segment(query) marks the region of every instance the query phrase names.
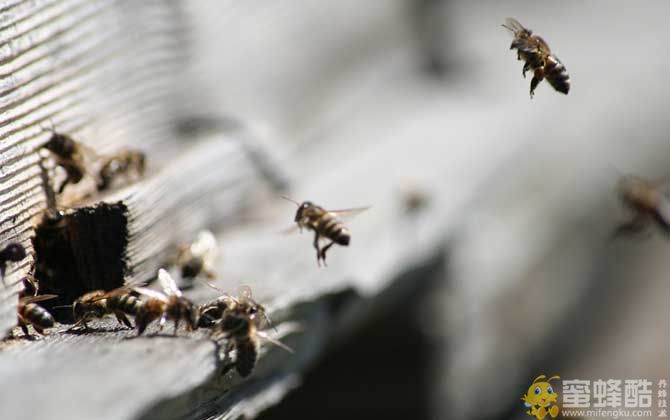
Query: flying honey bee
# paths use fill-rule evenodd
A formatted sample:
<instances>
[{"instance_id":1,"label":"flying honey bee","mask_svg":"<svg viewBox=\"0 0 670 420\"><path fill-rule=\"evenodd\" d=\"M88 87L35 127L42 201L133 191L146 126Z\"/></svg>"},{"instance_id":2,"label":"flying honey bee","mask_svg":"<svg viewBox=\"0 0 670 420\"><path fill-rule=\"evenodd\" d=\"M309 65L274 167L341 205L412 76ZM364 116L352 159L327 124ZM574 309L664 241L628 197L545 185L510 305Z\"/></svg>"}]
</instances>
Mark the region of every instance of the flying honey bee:
<instances>
[{"instance_id":1,"label":"flying honey bee","mask_svg":"<svg viewBox=\"0 0 670 420\"><path fill-rule=\"evenodd\" d=\"M87 322L93 319L102 318L107 315L114 314L120 324L127 326L129 328L134 328L126 316L126 308L118 304L124 299L139 299L132 297L129 293L129 289L122 288L107 292L103 290L98 290L86 293L77 299L72 306L75 324L72 328L82 325L88 330Z\"/></svg>"},{"instance_id":2,"label":"flying honey bee","mask_svg":"<svg viewBox=\"0 0 670 420\"><path fill-rule=\"evenodd\" d=\"M192 244L185 244L180 246L174 262L180 269L182 278L192 279L202 273L210 279L215 277L213 267L215 259L218 253L218 247L216 237L209 231L205 230L198 233L197 239Z\"/></svg>"},{"instance_id":3,"label":"flying honey bee","mask_svg":"<svg viewBox=\"0 0 670 420\"><path fill-rule=\"evenodd\" d=\"M132 289L146 297L137 311L135 319L138 330L138 336L142 334L148 325L155 320L160 318L160 326L161 330L167 320L174 320L174 334L176 336L180 320L185 320L190 331L196 329L198 324L197 320L198 314L197 307L189 300L183 297L174 280L166 270L160 269L158 273L159 282L163 290L162 293L158 291L142 287L136 287Z\"/></svg>"},{"instance_id":4,"label":"flying honey bee","mask_svg":"<svg viewBox=\"0 0 670 420\"><path fill-rule=\"evenodd\" d=\"M620 199L626 207L632 210L633 214L632 219L620 225L615 232L615 236L638 233L643 231L652 224L657 225L665 234L670 234L670 199L651 183L640 178L632 176L623 176L619 182L618 188Z\"/></svg>"},{"instance_id":5,"label":"flying honey bee","mask_svg":"<svg viewBox=\"0 0 670 420\"><path fill-rule=\"evenodd\" d=\"M3 279L5 275L7 264L10 262L17 262L22 260L26 257L26 253L25 249L21 244L17 243L10 243L4 248L0 251L0 273Z\"/></svg>"},{"instance_id":6,"label":"flying honey bee","mask_svg":"<svg viewBox=\"0 0 670 420\"><path fill-rule=\"evenodd\" d=\"M213 326L217 321L222 319L229 313L241 313L247 315L255 322L257 327L261 328L266 325L273 325L264 307L253 299L251 289L247 286L242 286L238 297L225 294L212 301L199 306L199 311L198 326L208 328Z\"/></svg>"},{"instance_id":7,"label":"flying honey bee","mask_svg":"<svg viewBox=\"0 0 670 420\"><path fill-rule=\"evenodd\" d=\"M97 188L98 191L103 191L109 189L114 181L122 176L128 177L133 176L140 178L144 175L146 163L146 157L144 153L138 150L124 149L117 153L103 158L101 169L99 170Z\"/></svg>"},{"instance_id":8,"label":"flying honey bee","mask_svg":"<svg viewBox=\"0 0 670 420\"><path fill-rule=\"evenodd\" d=\"M322 260L325 267L326 265L326 251L336 243L343 246L349 246L351 239L351 235L349 230L341 221L339 217L345 215L351 215L358 214L370 208L365 207L337 210L327 210L308 201L300 203L288 197L282 196L283 199L290 201L297 205L298 209L294 219L300 232L304 228L312 230L315 234L313 245L317 253L317 263L320 267ZM319 242L323 238L331 241L321 249Z\"/></svg>"},{"instance_id":9,"label":"flying honey bee","mask_svg":"<svg viewBox=\"0 0 670 420\"><path fill-rule=\"evenodd\" d=\"M54 298L58 296L54 295L44 294L45 295L21 297L19 300L17 311L18 324L26 337L31 337L27 326L31 324L38 333L43 335L45 329L53 327L55 322L53 316L44 308L36 303Z\"/></svg>"},{"instance_id":10,"label":"flying honey bee","mask_svg":"<svg viewBox=\"0 0 670 420\"><path fill-rule=\"evenodd\" d=\"M514 39L509 49L517 49L517 53L518 59L525 62L523 67L522 74L525 77L527 71L532 70L534 74L530 87L530 96L532 100L535 89L542 80L546 78L552 87L561 93L568 94L570 87L570 79L566 69L558 58L552 54L548 45L542 38L536 35L532 35L532 31L524 27L516 20L508 17L502 26L514 33Z\"/></svg>"},{"instance_id":11,"label":"flying honey bee","mask_svg":"<svg viewBox=\"0 0 670 420\"><path fill-rule=\"evenodd\" d=\"M69 136L55 131L52 126L50 130L52 134L48 141L42 146L50 152L58 166L62 167L66 173L66 178L57 190L60 195L68 184L75 184L79 183L87 172L87 167L85 157L86 150L84 145L74 140Z\"/></svg>"},{"instance_id":12,"label":"flying honey bee","mask_svg":"<svg viewBox=\"0 0 670 420\"><path fill-rule=\"evenodd\" d=\"M228 358L230 351L236 350L235 368L241 377L246 377L251 374L257 362L260 343L260 339L266 340L278 346L291 353L292 349L279 341L272 338L263 332L259 331L256 323L253 317L240 310L235 310L225 314L222 320L216 325L212 335L215 339L223 338L229 341L225 348L224 359Z\"/></svg>"}]
</instances>

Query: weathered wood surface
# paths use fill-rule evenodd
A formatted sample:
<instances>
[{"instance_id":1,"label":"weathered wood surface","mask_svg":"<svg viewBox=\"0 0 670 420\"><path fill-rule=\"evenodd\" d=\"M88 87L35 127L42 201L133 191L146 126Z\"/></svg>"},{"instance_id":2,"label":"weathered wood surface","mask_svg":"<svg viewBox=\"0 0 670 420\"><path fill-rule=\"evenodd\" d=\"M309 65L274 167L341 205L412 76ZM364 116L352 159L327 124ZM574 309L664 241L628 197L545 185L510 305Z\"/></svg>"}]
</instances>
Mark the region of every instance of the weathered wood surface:
<instances>
[{"instance_id":1,"label":"weathered wood surface","mask_svg":"<svg viewBox=\"0 0 670 420\"><path fill-rule=\"evenodd\" d=\"M179 103L183 63L185 29L180 18L180 8L177 2L163 1L130 2L118 1L64 1L3 1L0 6L0 105L2 116L0 126L0 163L2 171L0 242L19 241L28 247L35 215L44 208L45 199L39 183L36 151L50 136L44 129L53 123L58 130L69 134L100 151L107 152L125 144L135 144L148 151L155 162L160 162L162 146L176 139L169 129ZM29 258L8 275L0 296L0 329L5 330L15 322L16 297L21 277L29 267Z\"/></svg>"}]
</instances>

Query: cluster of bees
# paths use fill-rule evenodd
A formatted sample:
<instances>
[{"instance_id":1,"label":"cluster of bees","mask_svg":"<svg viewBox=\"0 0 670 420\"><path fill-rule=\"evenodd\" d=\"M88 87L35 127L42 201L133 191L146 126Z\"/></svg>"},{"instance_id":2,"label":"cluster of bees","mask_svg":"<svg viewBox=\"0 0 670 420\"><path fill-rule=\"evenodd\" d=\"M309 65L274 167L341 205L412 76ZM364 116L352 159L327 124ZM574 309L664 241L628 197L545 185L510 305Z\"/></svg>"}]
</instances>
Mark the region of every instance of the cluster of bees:
<instances>
[{"instance_id":1,"label":"cluster of bees","mask_svg":"<svg viewBox=\"0 0 670 420\"><path fill-rule=\"evenodd\" d=\"M261 340L267 341L291 352L289 347L271 337L263 330L272 325L264 307L253 299L251 289L243 287L237 296L220 291L218 298L198 306L184 296L169 272L162 267L156 275L161 291L139 285L128 285L112 290L96 290L85 293L69 305L74 323L63 331L77 330L83 332L90 331L89 322L113 315L121 326L137 330L137 336L142 335L150 324L158 321L160 332L168 321L173 321L175 336L182 322L189 332L200 328L209 329L212 339L226 341L224 359L236 349L235 368L242 377L248 376L255 366ZM54 188L41 160L48 204L37 227L49 229L62 223L63 215L56 204L56 197L64 192L67 186L77 184L88 175L96 180L97 191L104 191L116 184L118 178L135 179L141 177L145 170L145 155L139 151L125 150L110 156L98 156L68 136L57 132L52 128L50 138L43 146L55 164L65 175L61 184ZM350 244L351 233L338 217L360 213L368 207L342 210L327 210L311 202L298 202L287 197L282 197L296 204L295 225L290 231L307 229L314 232L314 245L318 265L326 265L327 251L335 244L346 246ZM218 247L215 236L210 231L202 231L192 243L180 245L164 266L177 267L182 280L199 278L212 287L207 281L215 276L213 266ZM39 335L57 324L51 314L41 303L59 296L41 293L34 267L23 278L24 288L19 297L17 322L26 337L31 337L29 326ZM0 251L0 273L4 276L7 263L21 261L27 256L26 249L18 243L11 243ZM91 174L90 160L98 161L98 169Z\"/></svg>"}]
</instances>

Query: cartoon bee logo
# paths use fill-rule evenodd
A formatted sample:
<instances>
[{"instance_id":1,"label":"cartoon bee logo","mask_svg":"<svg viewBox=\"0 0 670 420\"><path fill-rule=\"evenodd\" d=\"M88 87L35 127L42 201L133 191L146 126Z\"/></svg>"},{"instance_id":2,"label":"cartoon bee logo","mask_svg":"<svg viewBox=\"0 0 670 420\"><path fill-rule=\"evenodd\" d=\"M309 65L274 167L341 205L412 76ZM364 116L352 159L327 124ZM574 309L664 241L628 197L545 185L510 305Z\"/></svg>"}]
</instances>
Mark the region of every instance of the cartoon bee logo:
<instances>
[{"instance_id":1,"label":"cartoon bee logo","mask_svg":"<svg viewBox=\"0 0 670 420\"><path fill-rule=\"evenodd\" d=\"M534 417L538 420L543 420L549 414L553 418L557 418L559 411L559 407L557 403L558 395L553 389L549 381L561 378L558 376L554 376L546 380L541 382L546 376L540 374L532 383L528 389L527 393L520 399L524 401L524 405L529 409L526 413Z\"/></svg>"}]
</instances>

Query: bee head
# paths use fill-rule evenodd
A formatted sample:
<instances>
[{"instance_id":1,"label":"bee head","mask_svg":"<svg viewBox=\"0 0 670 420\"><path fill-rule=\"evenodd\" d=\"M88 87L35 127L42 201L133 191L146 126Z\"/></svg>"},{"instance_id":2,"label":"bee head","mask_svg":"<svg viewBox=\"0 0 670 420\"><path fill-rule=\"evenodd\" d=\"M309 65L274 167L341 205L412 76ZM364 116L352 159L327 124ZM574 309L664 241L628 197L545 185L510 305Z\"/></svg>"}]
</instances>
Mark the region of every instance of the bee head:
<instances>
[{"instance_id":1,"label":"bee head","mask_svg":"<svg viewBox=\"0 0 670 420\"><path fill-rule=\"evenodd\" d=\"M17 243L12 243L7 246L3 252L7 260L15 262L22 260L26 257L26 253L25 248L21 245Z\"/></svg>"},{"instance_id":2,"label":"bee head","mask_svg":"<svg viewBox=\"0 0 670 420\"><path fill-rule=\"evenodd\" d=\"M44 147L55 154L61 156L67 156L72 154L75 150L75 145L73 140L66 135L60 134L54 131L50 139L45 143Z\"/></svg>"},{"instance_id":3,"label":"bee head","mask_svg":"<svg viewBox=\"0 0 670 420\"><path fill-rule=\"evenodd\" d=\"M305 216L306 212L313 206L313 202L306 201L301 204L300 204L296 213L295 220L293 221L297 222L301 221Z\"/></svg>"}]
</instances>

